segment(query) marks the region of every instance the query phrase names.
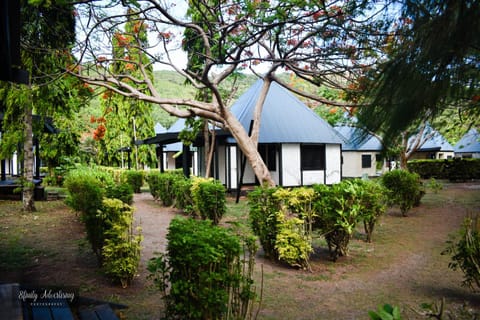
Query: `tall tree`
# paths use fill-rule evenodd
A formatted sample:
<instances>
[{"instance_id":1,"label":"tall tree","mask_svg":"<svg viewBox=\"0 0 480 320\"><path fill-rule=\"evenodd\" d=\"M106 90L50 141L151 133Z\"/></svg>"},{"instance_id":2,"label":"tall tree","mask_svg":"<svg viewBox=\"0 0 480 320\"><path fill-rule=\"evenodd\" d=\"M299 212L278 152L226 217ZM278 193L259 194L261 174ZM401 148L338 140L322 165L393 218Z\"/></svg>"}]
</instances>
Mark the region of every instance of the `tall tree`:
<instances>
[{"instance_id":1,"label":"tall tree","mask_svg":"<svg viewBox=\"0 0 480 320\"><path fill-rule=\"evenodd\" d=\"M480 31L480 0L454 1L437 1L423 0L399 2L402 17L396 29L391 31L391 37L386 37L385 53L381 64L369 70L355 88L362 92L361 102L370 106L361 109L358 116L369 129L382 133L387 141L391 141L418 119L427 119L431 120L449 108L456 108L465 121L478 118L480 111Z\"/></svg>"},{"instance_id":2,"label":"tall tree","mask_svg":"<svg viewBox=\"0 0 480 320\"><path fill-rule=\"evenodd\" d=\"M257 115L261 114L262 101L267 93L269 81L276 81L295 92L305 95L320 102L342 106L347 104L304 93L290 86L275 76L276 72L287 69L303 79L317 85L343 88L365 69L366 65L374 63L379 52L378 45L384 43L381 39L390 26L390 17L388 3L374 4L364 1L333 2L294 0L282 0L273 2L253 0L200 0L190 2L205 19L190 19L176 12L176 5L167 6L152 0L123 1L110 1L109 8L115 3L134 7L144 21L148 22L150 32L157 35L158 42L142 49L151 57L153 63L169 66L187 79L198 89L207 89L212 101L202 101L198 99L168 99L163 97L161 91L155 89L142 60L130 61L142 72L142 76L127 75L130 82L121 81L126 75L113 73L104 65L117 63L121 60L113 56L104 57L103 53L109 50L103 45L116 27L126 22L129 15L119 15L118 10L108 13L101 3L93 2L84 3L78 6L78 13L86 18L80 20L85 38L77 47L83 63L90 62L91 71L76 74L89 84L102 86L122 95L153 103L175 116L184 118L199 117L213 121L218 126L229 130L252 168L259 181L274 184L269 172L256 147L256 130L261 120L255 121L251 137L230 111L219 88L221 83L231 74L247 68L265 80L265 87L257 105ZM178 64L173 58L175 50L181 50L183 36L187 30L196 39L195 46L202 49L190 51L197 56L195 70ZM147 85L150 92L141 92L139 85ZM101 40L96 42L93 35Z\"/></svg>"},{"instance_id":3,"label":"tall tree","mask_svg":"<svg viewBox=\"0 0 480 320\"><path fill-rule=\"evenodd\" d=\"M33 138L32 113L42 116L51 116L56 112L60 113L65 112L75 104L70 103L70 98L86 91L82 82L64 73L66 66L75 63L69 51L75 37L75 19L71 5L52 3L44 5L42 1L32 1L33 5L26 1L21 1L21 10L20 15L23 22L20 33L22 64L29 73L30 79L28 86L18 86L5 84L0 98L5 105L7 116L4 120L4 126L7 130L2 138L2 155L14 148L12 142L20 142L23 146L23 173L24 187L22 193L24 211L35 211L34 199L33 170ZM40 132L36 132L37 137L41 136ZM15 141L15 137L23 137Z\"/></svg>"},{"instance_id":4,"label":"tall tree","mask_svg":"<svg viewBox=\"0 0 480 320\"><path fill-rule=\"evenodd\" d=\"M133 151L136 169L140 164L151 166L155 163L155 153L151 146L144 146L138 147L135 143L135 139L143 139L154 136L152 112L152 104L143 101L125 97L108 89L101 95L102 101L103 115L96 119L98 125L95 138L99 143L99 154L104 164L120 163L121 155L119 149L128 147ZM112 56L117 62L108 66L111 73L124 75L121 81L132 83L128 76L136 77L140 76L140 72L135 64L129 61L140 60L151 82L153 80L153 70L149 58L140 48L148 47L147 24L136 15L134 9L127 12L128 18L123 31L117 29L112 39ZM148 86L137 86L140 91L148 93Z\"/></svg>"}]
</instances>

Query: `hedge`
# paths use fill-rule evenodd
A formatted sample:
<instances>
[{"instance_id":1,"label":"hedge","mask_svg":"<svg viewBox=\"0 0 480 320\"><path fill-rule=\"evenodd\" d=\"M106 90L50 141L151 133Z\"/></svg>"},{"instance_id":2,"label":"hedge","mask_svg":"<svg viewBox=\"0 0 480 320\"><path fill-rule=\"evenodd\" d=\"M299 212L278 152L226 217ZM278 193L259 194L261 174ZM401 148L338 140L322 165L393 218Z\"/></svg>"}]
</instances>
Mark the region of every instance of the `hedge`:
<instances>
[{"instance_id":1,"label":"hedge","mask_svg":"<svg viewBox=\"0 0 480 320\"><path fill-rule=\"evenodd\" d=\"M465 181L475 179L480 179L480 159L475 159L455 158L453 159L425 160L415 160L409 161L407 165L409 170L418 174L423 179L435 178L436 179L446 179L452 181Z\"/></svg>"}]
</instances>

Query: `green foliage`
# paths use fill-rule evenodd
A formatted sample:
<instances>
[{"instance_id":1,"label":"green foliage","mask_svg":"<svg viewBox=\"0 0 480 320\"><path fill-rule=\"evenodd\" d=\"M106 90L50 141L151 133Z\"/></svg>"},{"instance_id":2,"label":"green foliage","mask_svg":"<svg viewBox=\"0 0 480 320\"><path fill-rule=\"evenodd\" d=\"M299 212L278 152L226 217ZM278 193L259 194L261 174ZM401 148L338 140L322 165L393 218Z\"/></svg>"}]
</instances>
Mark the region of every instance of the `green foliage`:
<instances>
[{"instance_id":1,"label":"green foliage","mask_svg":"<svg viewBox=\"0 0 480 320\"><path fill-rule=\"evenodd\" d=\"M134 193L140 193L141 191L141 187L143 186L144 182L144 175L143 171L137 170L129 170L124 172L123 171L124 180L125 179L127 183L131 185Z\"/></svg>"},{"instance_id":2,"label":"green foliage","mask_svg":"<svg viewBox=\"0 0 480 320\"><path fill-rule=\"evenodd\" d=\"M194 204L191 190L192 184L192 180L184 177L175 180L173 185L175 201L175 207L180 209L189 214L194 212Z\"/></svg>"},{"instance_id":3,"label":"green foliage","mask_svg":"<svg viewBox=\"0 0 480 320\"><path fill-rule=\"evenodd\" d=\"M446 249L442 254L447 254L451 255L451 261L448 267L454 270L461 269L464 274L463 286L464 285L474 290L474 285L478 291L480 288L480 214L475 215L470 215L465 218L462 226L457 235L452 237L447 243L448 245Z\"/></svg>"},{"instance_id":4,"label":"green foliage","mask_svg":"<svg viewBox=\"0 0 480 320\"><path fill-rule=\"evenodd\" d=\"M310 188L300 187L291 190L280 188L273 193L273 197L277 199L279 206L279 210L275 216L277 232L275 242L275 249L279 259L285 261L290 265L300 267L304 269L310 269L309 262L310 253L313 252L312 243L312 224L315 215L313 211L313 204L316 197L314 190Z\"/></svg>"},{"instance_id":5,"label":"green foliage","mask_svg":"<svg viewBox=\"0 0 480 320\"><path fill-rule=\"evenodd\" d=\"M379 305L378 310L377 312L373 311L369 311L368 313L371 320L401 320L402 318L400 313L400 309L396 306L392 306L388 304L384 304L386 305L380 306Z\"/></svg>"},{"instance_id":6,"label":"green foliage","mask_svg":"<svg viewBox=\"0 0 480 320\"><path fill-rule=\"evenodd\" d=\"M97 211L101 206L104 191L102 183L93 175L91 174L90 170L78 169L69 172L65 180L64 184L68 191L68 195L66 199L67 204L75 210L87 215L95 215Z\"/></svg>"},{"instance_id":7,"label":"green foliage","mask_svg":"<svg viewBox=\"0 0 480 320\"><path fill-rule=\"evenodd\" d=\"M392 170L392 171L385 173L381 178L382 183L387 190L389 203L392 205L399 205L401 212L405 216L408 211L415 206L419 205L421 199L425 193L424 189L421 182L418 174L409 172L404 170Z\"/></svg>"},{"instance_id":8,"label":"green foliage","mask_svg":"<svg viewBox=\"0 0 480 320\"><path fill-rule=\"evenodd\" d=\"M226 192L225 188L218 180L197 178L193 178L191 189L192 197L196 211L202 219L210 219L216 226L226 211Z\"/></svg>"},{"instance_id":9,"label":"green foliage","mask_svg":"<svg viewBox=\"0 0 480 320\"><path fill-rule=\"evenodd\" d=\"M403 36L387 39L389 49L387 53L388 60L380 64L367 76L371 81L361 91L368 97L361 103L370 104L368 108L361 108L358 116L361 123L367 124L368 128L375 132L384 131L385 141L389 141L416 121L432 115L438 115L444 110L455 106L454 110L461 114L464 122L478 117L480 100L477 98L479 94L478 80L480 76L478 65L479 54L476 48L480 42L476 34L480 32L478 2L469 0L460 2L416 1L409 1L400 6L403 19L409 23L398 23L396 33Z\"/></svg>"},{"instance_id":10,"label":"green foliage","mask_svg":"<svg viewBox=\"0 0 480 320\"><path fill-rule=\"evenodd\" d=\"M435 179L435 178L431 177L427 184L427 187L433 191L434 193L438 193L439 191L443 189L443 184L439 182Z\"/></svg>"},{"instance_id":11,"label":"green foliage","mask_svg":"<svg viewBox=\"0 0 480 320\"><path fill-rule=\"evenodd\" d=\"M259 237L259 240L267 258L276 259L278 258L278 253L275 248L276 238L278 231L277 227L276 214L279 209L279 203L277 199L272 196L276 192L277 188L257 187L247 195L250 209L249 214L249 222L254 234Z\"/></svg>"},{"instance_id":12,"label":"green foliage","mask_svg":"<svg viewBox=\"0 0 480 320\"><path fill-rule=\"evenodd\" d=\"M309 257L313 250L311 243L311 234L309 234L305 227L305 221L295 217L287 217L285 213L281 211L277 213L277 226L278 232L275 241L275 249L280 260L284 261L290 265L310 270L309 261Z\"/></svg>"},{"instance_id":13,"label":"green foliage","mask_svg":"<svg viewBox=\"0 0 480 320\"><path fill-rule=\"evenodd\" d=\"M372 242L372 235L379 218L385 213L387 200L385 189L378 181L370 180L356 179L355 182L358 186L357 193L358 199L360 206L360 217L363 222L366 235L366 242Z\"/></svg>"},{"instance_id":14,"label":"green foliage","mask_svg":"<svg viewBox=\"0 0 480 320\"><path fill-rule=\"evenodd\" d=\"M65 202L75 210L81 212L81 218L85 225L88 239L97 258L100 263L102 259L101 251L104 243L104 226L97 214L101 208L104 194L104 189L102 188L102 184L94 175L90 174L88 170L75 170L70 172L65 181L65 186L69 192Z\"/></svg>"},{"instance_id":15,"label":"green foliage","mask_svg":"<svg viewBox=\"0 0 480 320\"><path fill-rule=\"evenodd\" d=\"M361 206L358 197L359 189L358 185L348 179L332 186L320 185L313 186L318 195L318 200L315 204L315 208L319 213L315 221L315 227L319 229L324 236L327 242L330 254L335 262L339 256L344 256L348 254L348 245L353 234L356 224L360 220Z\"/></svg>"},{"instance_id":16,"label":"green foliage","mask_svg":"<svg viewBox=\"0 0 480 320\"><path fill-rule=\"evenodd\" d=\"M348 245L358 221L364 222L367 241L371 241L373 230L380 216L384 214L386 208L385 201L385 193L381 185L375 181L355 179L356 180L345 180L340 183L330 186L324 185L316 185L312 188L301 187L293 189L258 187L248 194L250 210L249 218L252 230L258 237L267 257L282 260L293 266L309 269L309 256L312 251L312 236L314 228L319 230L326 240L333 260L348 253Z\"/></svg>"},{"instance_id":17,"label":"green foliage","mask_svg":"<svg viewBox=\"0 0 480 320\"><path fill-rule=\"evenodd\" d=\"M408 162L408 169L412 172L419 174L421 178L426 179L432 178L439 179L447 179L451 181L467 181L473 179L480 179L480 159L475 159L453 158L455 159L431 160L414 160Z\"/></svg>"},{"instance_id":18,"label":"green foliage","mask_svg":"<svg viewBox=\"0 0 480 320\"><path fill-rule=\"evenodd\" d=\"M158 172L151 172L148 174L146 179L149 186L150 192L155 199L160 199L165 206L172 206L174 202L175 197L174 190L173 186L175 181L183 177L173 170L172 172L166 172L162 173Z\"/></svg>"},{"instance_id":19,"label":"green foliage","mask_svg":"<svg viewBox=\"0 0 480 320\"><path fill-rule=\"evenodd\" d=\"M133 230L133 208L117 199L104 199L102 208L98 215L99 218L105 227L104 232L104 244L102 248L102 253L103 269L106 274L116 280L121 281L122 287L126 288L137 272L140 257L140 244L142 240L142 235L134 235Z\"/></svg>"},{"instance_id":20,"label":"green foliage","mask_svg":"<svg viewBox=\"0 0 480 320\"><path fill-rule=\"evenodd\" d=\"M239 238L229 233L226 229L212 225L211 221L177 218L172 219L167 236L167 255L150 259L148 267L154 282L164 294L166 319L246 319L251 313L251 303L254 297L252 274L253 270L253 260L243 263L241 257L242 253L251 260L255 254L254 240L247 243L248 253L242 252Z\"/></svg>"},{"instance_id":21,"label":"green foliage","mask_svg":"<svg viewBox=\"0 0 480 320\"><path fill-rule=\"evenodd\" d=\"M124 203L130 205L133 203L133 189L131 185L132 184L124 183L120 183L112 186L108 186L106 189L106 197L109 198L119 199L120 200Z\"/></svg>"}]
</instances>

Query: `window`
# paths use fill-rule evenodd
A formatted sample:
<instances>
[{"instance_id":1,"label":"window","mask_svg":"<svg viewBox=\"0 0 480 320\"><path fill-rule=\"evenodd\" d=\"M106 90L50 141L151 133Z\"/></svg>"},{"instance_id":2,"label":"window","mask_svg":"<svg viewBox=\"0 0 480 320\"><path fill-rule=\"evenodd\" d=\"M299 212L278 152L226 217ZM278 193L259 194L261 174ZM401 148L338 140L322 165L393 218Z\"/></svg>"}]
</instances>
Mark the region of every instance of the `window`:
<instances>
[{"instance_id":1,"label":"window","mask_svg":"<svg viewBox=\"0 0 480 320\"><path fill-rule=\"evenodd\" d=\"M301 170L325 170L325 145L301 145Z\"/></svg>"},{"instance_id":2,"label":"window","mask_svg":"<svg viewBox=\"0 0 480 320\"><path fill-rule=\"evenodd\" d=\"M276 171L276 146L273 144L259 144L258 149L259 152L262 158L270 171Z\"/></svg>"},{"instance_id":3,"label":"window","mask_svg":"<svg viewBox=\"0 0 480 320\"><path fill-rule=\"evenodd\" d=\"M371 168L371 155L367 154L368 155L362 155L362 168Z\"/></svg>"}]
</instances>

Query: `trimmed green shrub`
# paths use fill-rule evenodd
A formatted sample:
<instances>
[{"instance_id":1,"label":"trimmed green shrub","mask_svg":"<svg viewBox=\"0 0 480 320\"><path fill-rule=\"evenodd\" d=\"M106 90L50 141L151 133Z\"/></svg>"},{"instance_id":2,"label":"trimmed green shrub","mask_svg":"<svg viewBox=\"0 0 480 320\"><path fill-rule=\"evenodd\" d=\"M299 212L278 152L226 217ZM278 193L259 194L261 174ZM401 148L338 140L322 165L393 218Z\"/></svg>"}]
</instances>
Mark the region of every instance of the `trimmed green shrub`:
<instances>
[{"instance_id":1,"label":"trimmed green shrub","mask_svg":"<svg viewBox=\"0 0 480 320\"><path fill-rule=\"evenodd\" d=\"M312 242L312 226L314 214L313 210L313 206L316 196L313 189L304 187L292 189L279 188L273 195L278 201L280 210L276 214L277 231L275 242L275 248L279 259L286 262L290 265L310 270L309 257L313 251Z\"/></svg>"},{"instance_id":2,"label":"trimmed green shrub","mask_svg":"<svg viewBox=\"0 0 480 320\"><path fill-rule=\"evenodd\" d=\"M75 210L85 214L96 214L97 210L101 207L104 192L102 184L95 176L84 174L84 171L78 171L76 170L69 173L66 178L64 184L68 191L68 194L66 199L66 203Z\"/></svg>"},{"instance_id":3,"label":"trimmed green shrub","mask_svg":"<svg viewBox=\"0 0 480 320\"><path fill-rule=\"evenodd\" d=\"M144 175L142 171L132 170L128 170L123 172L122 177L130 186L131 184L134 193L141 193L141 187L143 186L144 182Z\"/></svg>"},{"instance_id":4,"label":"trimmed green shrub","mask_svg":"<svg viewBox=\"0 0 480 320\"><path fill-rule=\"evenodd\" d=\"M453 158L453 159L441 159L433 160L429 159L421 160L413 160L408 162L407 164L409 171L417 173L423 179L428 179L432 178L439 179L443 179L453 181L465 181L475 179L480 179L480 159Z\"/></svg>"},{"instance_id":5,"label":"trimmed green shrub","mask_svg":"<svg viewBox=\"0 0 480 320\"><path fill-rule=\"evenodd\" d=\"M174 190L173 186L175 181L179 179L183 179L184 177L175 172L166 172L162 173L158 172L150 172L147 177L147 181L149 185L151 195L157 200L160 199L165 206L172 206L174 202L175 197Z\"/></svg>"},{"instance_id":6,"label":"trimmed green shrub","mask_svg":"<svg viewBox=\"0 0 480 320\"><path fill-rule=\"evenodd\" d=\"M399 205L402 215L406 216L406 213L412 208L419 205L422 197L425 193L422 183L418 174L403 170L392 170L392 171L385 173L381 178L382 183L387 190L387 194L390 205Z\"/></svg>"},{"instance_id":7,"label":"trimmed green shrub","mask_svg":"<svg viewBox=\"0 0 480 320\"><path fill-rule=\"evenodd\" d=\"M378 180L371 180L355 179L354 181L358 186L357 195L360 206L360 218L363 222L366 235L366 241L371 243L374 229L379 219L386 211L387 198L385 189Z\"/></svg>"},{"instance_id":8,"label":"trimmed green shrub","mask_svg":"<svg viewBox=\"0 0 480 320\"><path fill-rule=\"evenodd\" d=\"M193 178L191 189L192 197L194 204L195 210L203 220L210 219L215 225L219 223L220 220L226 211L226 191L224 186L217 180L201 178Z\"/></svg>"},{"instance_id":9,"label":"trimmed green shrub","mask_svg":"<svg viewBox=\"0 0 480 320\"><path fill-rule=\"evenodd\" d=\"M348 253L348 245L352 237L356 224L360 220L361 212L361 206L360 199L361 188L354 181L348 180L344 180L331 186L321 185L315 185L314 188L318 196L315 204L315 208L317 213L315 220L314 226L319 229L326 239L329 251L334 262L340 256L346 256Z\"/></svg>"},{"instance_id":10,"label":"trimmed green shrub","mask_svg":"<svg viewBox=\"0 0 480 320\"><path fill-rule=\"evenodd\" d=\"M106 188L106 197L108 198L112 198L121 200L122 202L127 204L130 205L133 203L133 189L131 185L127 183L119 183L119 184L111 186Z\"/></svg>"},{"instance_id":11,"label":"trimmed green shrub","mask_svg":"<svg viewBox=\"0 0 480 320\"><path fill-rule=\"evenodd\" d=\"M148 265L148 269L154 282L164 294L166 319L245 319L251 316L252 302L255 296L252 277L254 264L252 260L243 264L243 255L251 260L255 255L255 247L253 239L247 242L248 253L243 253L239 238L229 233L226 229L212 225L211 221L205 221L176 217L171 222L167 236L167 255L151 259Z\"/></svg>"},{"instance_id":12,"label":"trimmed green shrub","mask_svg":"<svg viewBox=\"0 0 480 320\"><path fill-rule=\"evenodd\" d=\"M173 191L175 199L174 204L175 207L184 211L185 213L190 214L194 212L194 206L191 189L192 185L192 179L182 178L184 179L178 178L180 179L175 180L173 186Z\"/></svg>"},{"instance_id":13,"label":"trimmed green shrub","mask_svg":"<svg viewBox=\"0 0 480 320\"><path fill-rule=\"evenodd\" d=\"M97 215L99 209L101 210L104 193L101 182L93 175L84 170L78 171L76 170L69 173L64 184L68 191L66 203L75 210L81 212L81 219L85 225L87 236L97 260L101 263L102 259L101 250L103 246L103 235L104 225Z\"/></svg>"},{"instance_id":14,"label":"trimmed green shrub","mask_svg":"<svg viewBox=\"0 0 480 320\"><path fill-rule=\"evenodd\" d=\"M142 235L134 235L133 228L133 208L117 199L104 199L102 209L98 215L104 226L104 246L102 247L103 269L105 274L120 282L124 288L130 283L137 271L140 259L140 244L142 240Z\"/></svg>"},{"instance_id":15,"label":"trimmed green shrub","mask_svg":"<svg viewBox=\"0 0 480 320\"><path fill-rule=\"evenodd\" d=\"M266 257L272 259L278 259L278 254L275 248L277 232L277 221L276 214L279 210L280 206L278 199L274 198L273 195L276 192L277 188L257 187L254 190L248 193L249 213L249 222L253 232L258 237Z\"/></svg>"}]
</instances>

